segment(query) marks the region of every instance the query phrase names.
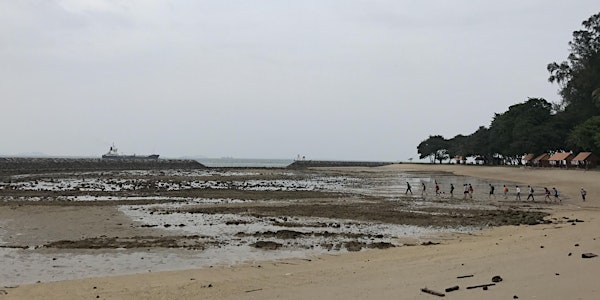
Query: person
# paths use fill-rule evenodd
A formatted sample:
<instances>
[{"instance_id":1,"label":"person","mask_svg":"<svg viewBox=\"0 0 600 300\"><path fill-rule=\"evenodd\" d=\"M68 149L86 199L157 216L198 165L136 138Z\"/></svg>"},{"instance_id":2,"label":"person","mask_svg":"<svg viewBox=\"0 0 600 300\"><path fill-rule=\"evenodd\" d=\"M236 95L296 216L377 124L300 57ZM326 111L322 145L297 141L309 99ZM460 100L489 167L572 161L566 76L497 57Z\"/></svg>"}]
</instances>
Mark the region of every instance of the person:
<instances>
[{"instance_id":1,"label":"person","mask_svg":"<svg viewBox=\"0 0 600 300\"><path fill-rule=\"evenodd\" d=\"M521 191L518 185L516 187L516 198L515 200L521 201L520 193Z\"/></svg>"},{"instance_id":2,"label":"person","mask_svg":"<svg viewBox=\"0 0 600 300\"><path fill-rule=\"evenodd\" d=\"M560 202L558 203L562 203L561 199L559 197L559 192L554 186L553 188L554 200Z\"/></svg>"},{"instance_id":3,"label":"person","mask_svg":"<svg viewBox=\"0 0 600 300\"><path fill-rule=\"evenodd\" d=\"M465 183L464 185L463 183L464 195L463 199L467 199L466 198L469 193L469 188L467 184Z\"/></svg>"},{"instance_id":4,"label":"person","mask_svg":"<svg viewBox=\"0 0 600 300\"><path fill-rule=\"evenodd\" d=\"M438 184L436 180L435 185L435 191L436 195L439 195L439 191L440 189Z\"/></svg>"},{"instance_id":5,"label":"person","mask_svg":"<svg viewBox=\"0 0 600 300\"><path fill-rule=\"evenodd\" d=\"M528 201L531 197L532 201L536 201L534 199L534 189L530 186L528 184L528 195L527 199Z\"/></svg>"},{"instance_id":6,"label":"person","mask_svg":"<svg viewBox=\"0 0 600 300\"><path fill-rule=\"evenodd\" d=\"M471 184L469 184L468 187L469 191L469 195L472 200L473 197L474 190Z\"/></svg>"},{"instance_id":7,"label":"person","mask_svg":"<svg viewBox=\"0 0 600 300\"><path fill-rule=\"evenodd\" d=\"M454 186L451 182L450 187L450 195L451 199L453 196Z\"/></svg>"},{"instance_id":8,"label":"person","mask_svg":"<svg viewBox=\"0 0 600 300\"><path fill-rule=\"evenodd\" d=\"M412 196L413 193L411 189L411 184L410 186L409 182L406 182L407 186L407 190L406 190L405 194L408 194L410 192Z\"/></svg>"},{"instance_id":9,"label":"person","mask_svg":"<svg viewBox=\"0 0 600 300\"><path fill-rule=\"evenodd\" d=\"M503 188L504 198L507 199L508 187L507 189L506 185L503 185Z\"/></svg>"},{"instance_id":10,"label":"person","mask_svg":"<svg viewBox=\"0 0 600 300\"><path fill-rule=\"evenodd\" d=\"M426 186L424 182L422 182L422 195L425 195L426 193Z\"/></svg>"},{"instance_id":11,"label":"person","mask_svg":"<svg viewBox=\"0 0 600 300\"><path fill-rule=\"evenodd\" d=\"M587 193L586 190L584 190L583 186L580 191L582 198L582 199L585 203Z\"/></svg>"},{"instance_id":12,"label":"person","mask_svg":"<svg viewBox=\"0 0 600 300\"><path fill-rule=\"evenodd\" d=\"M489 184L489 188L490 188L489 193L489 197L491 200L492 195L495 199L496 198L494 194L495 187L491 184Z\"/></svg>"},{"instance_id":13,"label":"person","mask_svg":"<svg viewBox=\"0 0 600 300\"><path fill-rule=\"evenodd\" d=\"M545 192L545 196L544 201L550 201L550 194L551 194L549 189L546 187L544 187Z\"/></svg>"}]
</instances>

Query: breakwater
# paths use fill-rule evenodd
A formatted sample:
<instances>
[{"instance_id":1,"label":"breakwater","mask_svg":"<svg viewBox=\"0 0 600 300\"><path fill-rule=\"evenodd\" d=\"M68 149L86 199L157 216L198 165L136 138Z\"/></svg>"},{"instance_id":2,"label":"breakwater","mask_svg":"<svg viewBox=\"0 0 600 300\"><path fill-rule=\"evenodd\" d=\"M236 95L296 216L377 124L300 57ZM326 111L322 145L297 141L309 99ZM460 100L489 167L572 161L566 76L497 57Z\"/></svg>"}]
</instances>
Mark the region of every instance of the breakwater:
<instances>
[{"instance_id":1,"label":"breakwater","mask_svg":"<svg viewBox=\"0 0 600 300\"><path fill-rule=\"evenodd\" d=\"M388 165L395 164L392 162L378 162L356 161L333 161L311 160L298 160L287 166L287 168L294 169L317 167L375 167Z\"/></svg>"},{"instance_id":2,"label":"breakwater","mask_svg":"<svg viewBox=\"0 0 600 300\"><path fill-rule=\"evenodd\" d=\"M0 157L0 175L10 175L40 173L82 171L102 171L125 170L144 170L167 169L193 169L206 168L204 165L194 160L160 159L118 159L80 158L31 158L9 157Z\"/></svg>"}]
</instances>

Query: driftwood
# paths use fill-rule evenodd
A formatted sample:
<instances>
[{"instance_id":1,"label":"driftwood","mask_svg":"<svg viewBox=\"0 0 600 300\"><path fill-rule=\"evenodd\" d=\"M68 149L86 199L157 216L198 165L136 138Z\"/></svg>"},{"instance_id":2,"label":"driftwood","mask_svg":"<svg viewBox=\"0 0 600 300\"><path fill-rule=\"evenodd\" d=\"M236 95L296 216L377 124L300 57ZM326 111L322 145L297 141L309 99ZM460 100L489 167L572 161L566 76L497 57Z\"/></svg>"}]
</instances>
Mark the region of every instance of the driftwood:
<instances>
[{"instance_id":1,"label":"driftwood","mask_svg":"<svg viewBox=\"0 0 600 300\"><path fill-rule=\"evenodd\" d=\"M445 289L445 292L450 292L455 291L459 289L459 287L457 284L456 286L450 287Z\"/></svg>"},{"instance_id":2,"label":"driftwood","mask_svg":"<svg viewBox=\"0 0 600 300\"><path fill-rule=\"evenodd\" d=\"M421 290L422 292L434 295L441 297L445 297L445 294L435 291L431 290L427 288L422 288Z\"/></svg>"},{"instance_id":3,"label":"driftwood","mask_svg":"<svg viewBox=\"0 0 600 300\"><path fill-rule=\"evenodd\" d=\"M582 258L592 258L597 256L599 256L593 253L583 253L582 256Z\"/></svg>"},{"instance_id":4,"label":"driftwood","mask_svg":"<svg viewBox=\"0 0 600 300\"><path fill-rule=\"evenodd\" d=\"M472 275L467 275L457 276L458 279L467 278L475 276L471 274Z\"/></svg>"},{"instance_id":5,"label":"driftwood","mask_svg":"<svg viewBox=\"0 0 600 300\"><path fill-rule=\"evenodd\" d=\"M487 287L496 285L495 283L491 283L489 284L484 284L480 285L472 286L467 287L467 289L483 288L487 288Z\"/></svg>"}]
</instances>

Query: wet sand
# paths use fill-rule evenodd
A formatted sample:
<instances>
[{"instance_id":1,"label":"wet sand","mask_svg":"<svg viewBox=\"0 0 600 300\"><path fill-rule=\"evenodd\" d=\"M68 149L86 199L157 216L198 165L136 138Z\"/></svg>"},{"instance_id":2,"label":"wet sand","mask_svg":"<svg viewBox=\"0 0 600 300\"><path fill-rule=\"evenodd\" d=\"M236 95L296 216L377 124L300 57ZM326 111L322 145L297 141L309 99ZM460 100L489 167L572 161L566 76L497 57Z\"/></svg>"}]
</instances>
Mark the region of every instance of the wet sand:
<instances>
[{"instance_id":1,"label":"wet sand","mask_svg":"<svg viewBox=\"0 0 600 300\"><path fill-rule=\"evenodd\" d=\"M582 253L600 253L600 235L597 216L599 205L594 195L600 195L600 173L574 170L541 170L520 168L418 165L394 165L372 169L373 172L408 171L433 172L448 171L461 175L535 185L539 195L539 186L557 187L561 192L563 205L550 207L553 211L550 217L551 223L538 225L503 226L479 232L473 235L458 235L443 241L438 245L403 247L321 256L309 259L292 259L177 271L63 281L3 288L6 299L79 299L83 298L140 299L308 299L314 298L337 299L391 298L410 299L438 298L422 292L422 288L443 292L445 288L459 285L459 290L446 293L447 297L458 299L513 299L515 295L520 299L594 299L597 292L595 279L600 271L598 258L582 259ZM469 289L466 287L491 283L492 276L501 276L503 280L485 290L481 288ZM581 185L588 190L588 202L582 203L578 192ZM464 275L474 275L466 278L456 278Z\"/></svg>"}]
</instances>

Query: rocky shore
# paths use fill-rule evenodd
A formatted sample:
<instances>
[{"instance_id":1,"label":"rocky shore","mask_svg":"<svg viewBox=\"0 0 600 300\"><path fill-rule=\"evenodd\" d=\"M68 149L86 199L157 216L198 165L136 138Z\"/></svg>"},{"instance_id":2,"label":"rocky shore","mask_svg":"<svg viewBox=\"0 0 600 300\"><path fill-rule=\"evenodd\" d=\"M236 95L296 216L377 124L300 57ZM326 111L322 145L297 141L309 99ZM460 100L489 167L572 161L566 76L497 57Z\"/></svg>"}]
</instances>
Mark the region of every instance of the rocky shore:
<instances>
[{"instance_id":1,"label":"rocky shore","mask_svg":"<svg viewBox=\"0 0 600 300\"><path fill-rule=\"evenodd\" d=\"M0 176L26 174L65 172L106 171L129 170L147 170L170 169L183 169L185 170L207 168L196 160L153 159L124 159L116 160L112 159L78 158L31 158L9 157L0 157Z\"/></svg>"}]
</instances>

